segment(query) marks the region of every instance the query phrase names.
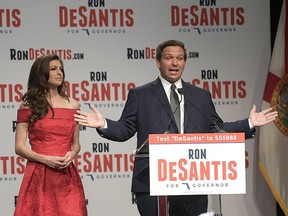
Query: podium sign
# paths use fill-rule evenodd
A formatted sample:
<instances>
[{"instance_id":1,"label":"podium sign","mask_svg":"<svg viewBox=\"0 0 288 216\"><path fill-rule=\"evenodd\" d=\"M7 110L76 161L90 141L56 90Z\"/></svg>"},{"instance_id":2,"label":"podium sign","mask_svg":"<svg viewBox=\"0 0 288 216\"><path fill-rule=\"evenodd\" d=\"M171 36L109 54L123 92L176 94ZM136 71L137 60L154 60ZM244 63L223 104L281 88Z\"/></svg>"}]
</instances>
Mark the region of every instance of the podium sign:
<instances>
[{"instance_id":1,"label":"podium sign","mask_svg":"<svg viewBox=\"0 0 288 216\"><path fill-rule=\"evenodd\" d=\"M150 195L185 195L208 194L246 194L245 155L245 137L244 133L201 133L199 134L150 134L149 139L150 189Z\"/></svg>"}]
</instances>

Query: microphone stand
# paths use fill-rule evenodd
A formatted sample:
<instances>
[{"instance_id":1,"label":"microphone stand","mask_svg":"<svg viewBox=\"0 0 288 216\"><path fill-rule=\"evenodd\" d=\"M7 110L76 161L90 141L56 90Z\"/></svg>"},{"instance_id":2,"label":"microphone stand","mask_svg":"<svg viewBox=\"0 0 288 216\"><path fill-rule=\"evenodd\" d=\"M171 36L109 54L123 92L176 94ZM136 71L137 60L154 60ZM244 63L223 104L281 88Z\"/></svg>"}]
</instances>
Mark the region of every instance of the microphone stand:
<instances>
[{"instance_id":1,"label":"microphone stand","mask_svg":"<svg viewBox=\"0 0 288 216\"><path fill-rule=\"evenodd\" d=\"M216 129L218 133L225 133L228 132L220 128L212 118L211 118L205 113L199 109L199 108L189 101L187 102L202 114L213 123L213 125Z\"/></svg>"},{"instance_id":2,"label":"microphone stand","mask_svg":"<svg viewBox=\"0 0 288 216\"><path fill-rule=\"evenodd\" d=\"M221 129L212 118L211 118L205 113L199 109L199 108L189 101L187 101L187 102L202 114L213 123L213 125L216 129L218 133L226 133L226 131ZM221 194L218 195L219 203L219 214L215 214L215 216L223 216L222 209L222 199ZM181 89L177 89L180 95L182 96L183 93L184 93L184 89L182 87ZM182 101L182 97L181 96L181 99Z\"/></svg>"},{"instance_id":3,"label":"microphone stand","mask_svg":"<svg viewBox=\"0 0 288 216\"><path fill-rule=\"evenodd\" d=\"M166 131L163 133L166 134L170 133L171 126L172 120L174 116L175 113L179 107L182 101L183 97L183 92L184 94L183 88L178 88L177 90L180 95L180 100L175 109L172 113L172 114L168 122L168 126ZM134 150L134 153L133 153L135 157L148 157L148 153L140 154L140 152L144 150L144 151L148 148L149 144L149 138L147 138L138 149Z\"/></svg>"}]
</instances>

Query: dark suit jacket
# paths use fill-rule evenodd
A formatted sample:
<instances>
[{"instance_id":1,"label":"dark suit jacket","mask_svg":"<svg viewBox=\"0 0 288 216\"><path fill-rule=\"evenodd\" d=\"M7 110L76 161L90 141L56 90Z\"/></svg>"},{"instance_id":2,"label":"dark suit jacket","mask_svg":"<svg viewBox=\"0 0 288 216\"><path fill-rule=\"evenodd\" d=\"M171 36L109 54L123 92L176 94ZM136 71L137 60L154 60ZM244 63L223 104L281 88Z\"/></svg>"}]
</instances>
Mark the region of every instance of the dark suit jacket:
<instances>
[{"instance_id":1,"label":"dark suit jacket","mask_svg":"<svg viewBox=\"0 0 288 216\"><path fill-rule=\"evenodd\" d=\"M149 134L162 134L167 130L170 117L171 119L172 111L170 105L160 79L159 78L149 83L131 90L129 91L128 98L121 116L118 121L114 121L107 119L108 128L104 130L98 130L98 132L101 136L110 140L122 142L127 140L137 133L137 149L148 138ZM222 129L228 132L245 132L246 139L247 138L254 136L249 127L248 119L241 120L234 122L224 123L221 118L217 114L209 91L196 87L182 81L184 92L184 108L185 112L184 119L184 133L200 133L217 132L216 128L210 120L203 114L193 107L194 105L207 115ZM148 158L136 158L135 160L132 184L132 192L149 192L149 162ZM175 122L172 122L172 130L177 133L177 128Z\"/></svg>"}]
</instances>

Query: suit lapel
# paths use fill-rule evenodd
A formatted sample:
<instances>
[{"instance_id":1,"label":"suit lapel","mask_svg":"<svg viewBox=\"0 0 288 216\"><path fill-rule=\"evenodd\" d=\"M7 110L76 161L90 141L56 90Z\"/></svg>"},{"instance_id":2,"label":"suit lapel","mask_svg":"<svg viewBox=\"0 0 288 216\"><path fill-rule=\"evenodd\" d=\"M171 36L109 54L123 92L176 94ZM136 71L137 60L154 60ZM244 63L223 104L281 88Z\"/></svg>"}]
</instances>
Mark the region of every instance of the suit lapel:
<instances>
[{"instance_id":1,"label":"suit lapel","mask_svg":"<svg viewBox=\"0 0 288 216\"><path fill-rule=\"evenodd\" d=\"M159 77L150 85L152 86L152 90L156 97L160 102L163 107L163 108L167 113L168 118L167 119L167 128L168 126L168 120L169 122L171 115L172 117L172 112L171 107L164 89L161 82L160 78ZM176 125L174 118L172 118L171 128L175 133L179 133L179 132Z\"/></svg>"},{"instance_id":2,"label":"suit lapel","mask_svg":"<svg viewBox=\"0 0 288 216\"><path fill-rule=\"evenodd\" d=\"M171 108L169 102L167 98L167 96L162 85L160 78L157 78L151 85L153 93L154 93L156 97L160 102L164 109L168 114L170 117L172 114Z\"/></svg>"},{"instance_id":3,"label":"suit lapel","mask_svg":"<svg viewBox=\"0 0 288 216\"><path fill-rule=\"evenodd\" d=\"M189 114L188 110L189 110L187 107L187 101L189 101L190 100L188 92L189 90L189 84L188 84L183 81L182 80L182 84L184 91L184 134L187 130L189 125Z\"/></svg>"}]
</instances>

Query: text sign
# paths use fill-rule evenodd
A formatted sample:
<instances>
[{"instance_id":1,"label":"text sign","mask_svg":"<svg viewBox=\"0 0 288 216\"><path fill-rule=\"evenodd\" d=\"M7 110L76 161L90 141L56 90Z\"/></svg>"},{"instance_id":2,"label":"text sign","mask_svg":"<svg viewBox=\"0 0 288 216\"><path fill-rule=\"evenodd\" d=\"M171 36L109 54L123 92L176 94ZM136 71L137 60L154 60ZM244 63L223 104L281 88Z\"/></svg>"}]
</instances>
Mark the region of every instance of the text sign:
<instances>
[{"instance_id":1,"label":"text sign","mask_svg":"<svg viewBox=\"0 0 288 216\"><path fill-rule=\"evenodd\" d=\"M203 194L246 194L245 159L245 137L244 133L202 133L200 134L151 134L149 137L149 153L150 175L150 195L180 195Z\"/></svg>"}]
</instances>

